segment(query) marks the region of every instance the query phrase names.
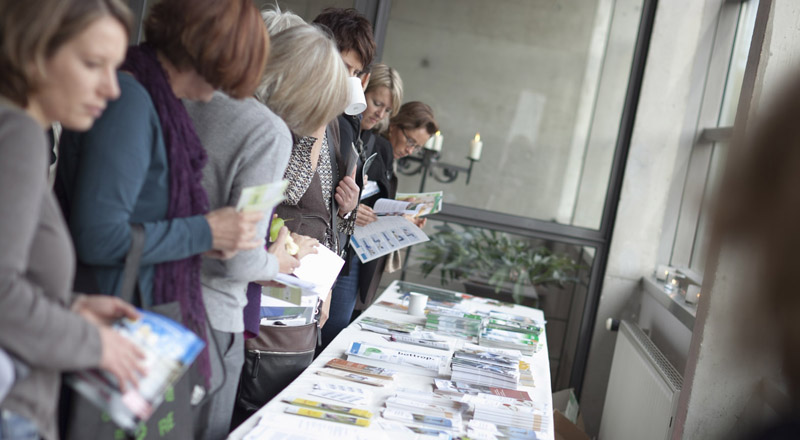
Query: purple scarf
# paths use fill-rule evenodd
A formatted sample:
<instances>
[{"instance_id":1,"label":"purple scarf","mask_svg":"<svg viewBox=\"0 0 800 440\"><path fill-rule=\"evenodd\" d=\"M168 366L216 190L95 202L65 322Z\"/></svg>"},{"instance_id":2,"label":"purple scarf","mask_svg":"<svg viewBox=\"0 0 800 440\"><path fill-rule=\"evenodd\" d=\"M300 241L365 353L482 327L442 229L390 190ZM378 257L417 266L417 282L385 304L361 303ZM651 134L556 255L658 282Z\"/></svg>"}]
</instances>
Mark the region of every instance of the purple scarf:
<instances>
[{"instance_id":1,"label":"purple scarf","mask_svg":"<svg viewBox=\"0 0 800 440\"><path fill-rule=\"evenodd\" d=\"M167 215L168 219L188 217L205 214L209 208L207 195L201 184L203 168L207 161L207 155L195 131L192 121L180 99L173 92L166 73L157 58L155 49L145 43L128 49L126 59L121 69L132 73L139 83L148 91L157 112L166 148L169 167L169 201ZM201 255L196 255L185 259L161 263L155 266L153 297L154 305L177 301L180 306L183 324L206 342L206 347L197 359L199 371L205 378L207 387L211 373L206 330L206 315L202 299L202 291L200 283Z\"/></svg>"}]
</instances>

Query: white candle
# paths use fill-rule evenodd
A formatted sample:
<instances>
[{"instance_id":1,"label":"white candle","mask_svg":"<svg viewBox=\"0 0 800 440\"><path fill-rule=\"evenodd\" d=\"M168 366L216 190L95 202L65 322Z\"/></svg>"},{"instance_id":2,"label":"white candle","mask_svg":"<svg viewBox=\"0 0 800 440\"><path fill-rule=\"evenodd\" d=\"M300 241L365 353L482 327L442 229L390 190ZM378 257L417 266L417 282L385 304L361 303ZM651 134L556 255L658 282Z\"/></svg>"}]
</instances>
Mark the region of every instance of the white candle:
<instances>
[{"instance_id":1,"label":"white candle","mask_svg":"<svg viewBox=\"0 0 800 440\"><path fill-rule=\"evenodd\" d=\"M431 136L425 144L424 143L424 148L429 150L433 150L434 148L435 136Z\"/></svg>"},{"instance_id":2,"label":"white candle","mask_svg":"<svg viewBox=\"0 0 800 440\"><path fill-rule=\"evenodd\" d=\"M437 131L434 136L433 149L435 151L440 152L442 149L443 140L443 136L440 131Z\"/></svg>"},{"instance_id":3,"label":"white candle","mask_svg":"<svg viewBox=\"0 0 800 440\"><path fill-rule=\"evenodd\" d=\"M479 160L481 156L483 142L480 139L480 134L476 132L475 138L471 141L470 148L469 158L475 160Z\"/></svg>"}]
</instances>

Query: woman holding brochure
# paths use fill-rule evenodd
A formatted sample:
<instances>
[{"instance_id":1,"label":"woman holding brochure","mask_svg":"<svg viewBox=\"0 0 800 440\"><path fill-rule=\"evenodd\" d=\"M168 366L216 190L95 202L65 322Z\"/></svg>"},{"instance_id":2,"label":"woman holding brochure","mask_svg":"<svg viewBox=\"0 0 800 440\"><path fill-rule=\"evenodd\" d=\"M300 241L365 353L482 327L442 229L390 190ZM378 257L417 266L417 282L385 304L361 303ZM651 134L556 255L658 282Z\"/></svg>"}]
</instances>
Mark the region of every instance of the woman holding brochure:
<instances>
[{"instance_id":1,"label":"woman holding brochure","mask_svg":"<svg viewBox=\"0 0 800 440\"><path fill-rule=\"evenodd\" d=\"M107 110L88 133L66 131L62 137L57 183L79 259L88 276L104 293L119 294L125 259L131 246L131 224L142 224L145 234L137 285L141 304L148 307L177 302L182 323L208 344L195 362L207 392L219 382L208 351L216 345L221 352L234 345L232 334L216 332L214 317L206 315L201 280L202 256L228 259L238 252L263 247L263 237L256 236L256 224L265 215L260 212L238 213L232 206L209 211L208 195L202 185L203 170L208 158L182 100L210 101L217 89L239 99L252 95L259 83L269 51L269 38L257 7L249 0L162 0L153 5L143 24L146 42L130 48L117 76L120 84L120 98L109 103ZM228 429L230 410L225 408L224 393L217 392L197 411L211 411L196 419L194 438L211 438Z\"/></svg>"},{"instance_id":2,"label":"woman holding brochure","mask_svg":"<svg viewBox=\"0 0 800 440\"><path fill-rule=\"evenodd\" d=\"M322 31L306 23L272 33L270 55L258 90L264 104L253 98L237 100L218 92L209 103L184 102L197 127L198 134L209 155L209 162L204 170L203 184L208 193L211 208L236 205L243 191L250 187L281 182L292 150L292 132L302 135L311 133L314 128L323 124L343 106L343 100L335 95L316 102L321 114L309 114L305 109L304 93L323 95L319 91L334 86L337 75L343 68L334 45ZM241 319L247 300L248 282L270 282L279 273L292 273L304 255L316 252L317 239L291 234L299 249L296 256L288 255L286 248L288 229L284 226L275 242L268 249L261 248L240 253L226 261L204 258L202 275L203 297L211 326L214 331L231 332L234 336L230 362L226 359L225 402L228 422L234 409L234 402L244 361L244 344L242 332L250 326ZM273 22L283 18L282 14L272 11L263 12L268 29L276 30ZM258 236L267 236L268 216L258 224ZM314 79L299 74L291 75L286 73L300 71L307 62L311 65L308 71ZM260 289L256 288L255 302L260 302ZM259 320L255 319L255 331L257 335ZM221 433L210 438L222 438Z\"/></svg>"},{"instance_id":3,"label":"woman holding brochure","mask_svg":"<svg viewBox=\"0 0 800 440\"><path fill-rule=\"evenodd\" d=\"M390 119L388 131L382 136L375 136L375 143L365 142L367 155L378 154L366 172L368 180L378 183L379 192L364 199L358 208L356 227L368 225L378 219L371 207L379 198L395 198L397 189L397 178L394 172L394 161L418 151L438 129L431 107L419 101L414 101L402 105L396 115ZM348 325L357 303L364 306L370 304L377 290L386 262L386 257L382 257L364 264L354 254L349 274L338 279L334 288L330 322L323 329L323 346L327 346L343 328ZM370 84L378 78L388 76L389 80L378 86L373 89L368 88L367 95L368 108L366 114L370 114L370 102L375 96L376 89L384 94L383 103L389 95L402 98L402 84L399 77L393 69L386 67L387 75L376 75L381 69L378 65L374 71ZM425 222L424 217L413 220L419 227L423 227ZM385 93L381 89L395 90L399 86L400 93ZM377 118L367 118L369 124ZM338 312L334 315L334 303ZM388 101L390 108L393 99Z\"/></svg>"},{"instance_id":4,"label":"woman holding brochure","mask_svg":"<svg viewBox=\"0 0 800 440\"><path fill-rule=\"evenodd\" d=\"M48 145L43 132L58 120L66 128L85 130L91 127L108 102L120 96L115 70L124 57L132 17L124 2L115 0L0 1L0 168L0 338L0 349L13 364L13 383L8 395L0 399L0 438L31 439L57 439L55 412L62 372L100 367L115 376L124 390L142 373L143 355L135 345L110 327L109 322L122 317L136 318L138 314L131 306L118 299L103 295L74 295L71 290L75 261L69 234L47 182Z\"/></svg>"}]
</instances>

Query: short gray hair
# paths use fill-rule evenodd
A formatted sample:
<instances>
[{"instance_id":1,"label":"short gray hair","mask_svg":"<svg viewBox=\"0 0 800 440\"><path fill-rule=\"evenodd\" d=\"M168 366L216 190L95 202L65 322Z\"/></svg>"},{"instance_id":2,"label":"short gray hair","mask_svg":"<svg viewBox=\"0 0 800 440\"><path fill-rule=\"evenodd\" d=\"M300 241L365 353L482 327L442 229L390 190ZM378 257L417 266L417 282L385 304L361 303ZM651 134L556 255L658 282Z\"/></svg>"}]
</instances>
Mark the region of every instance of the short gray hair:
<instances>
[{"instance_id":1,"label":"short gray hair","mask_svg":"<svg viewBox=\"0 0 800 440\"><path fill-rule=\"evenodd\" d=\"M307 24L300 16L290 11L282 11L277 3L272 7L262 10L261 14L267 28L268 32L271 37L278 33L291 27Z\"/></svg>"},{"instance_id":2,"label":"short gray hair","mask_svg":"<svg viewBox=\"0 0 800 440\"><path fill-rule=\"evenodd\" d=\"M343 111L347 103L348 95L347 80L348 74L335 43L320 29L312 25L305 24L291 27L271 36L272 47L262 81L256 92L257 99L266 105L281 118L295 135L308 136L332 120Z\"/></svg>"}]
</instances>

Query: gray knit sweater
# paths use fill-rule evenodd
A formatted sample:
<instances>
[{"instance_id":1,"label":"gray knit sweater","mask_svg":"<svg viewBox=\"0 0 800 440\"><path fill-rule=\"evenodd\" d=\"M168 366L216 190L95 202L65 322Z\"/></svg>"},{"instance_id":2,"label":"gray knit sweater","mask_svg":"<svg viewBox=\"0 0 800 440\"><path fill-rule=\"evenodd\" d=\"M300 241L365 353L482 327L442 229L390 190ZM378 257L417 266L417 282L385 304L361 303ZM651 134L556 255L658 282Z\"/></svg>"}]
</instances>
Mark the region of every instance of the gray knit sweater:
<instances>
[{"instance_id":1,"label":"gray knit sweater","mask_svg":"<svg viewBox=\"0 0 800 440\"><path fill-rule=\"evenodd\" d=\"M207 192L211 210L227 206L235 206L243 188L273 182L282 178L292 149L292 136L286 124L268 108L254 99L235 100L217 91L209 103L183 101L194 122L197 133L208 154L209 160L203 172L203 185ZM263 248L241 252L227 261L203 257L202 271L203 297L210 325L216 330L228 332L243 332L244 328L242 312L247 300L246 293L248 281L271 280L278 272L278 260ZM258 225L258 237L266 237L269 218L268 213Z\"/></svg>"}]
</instances>

